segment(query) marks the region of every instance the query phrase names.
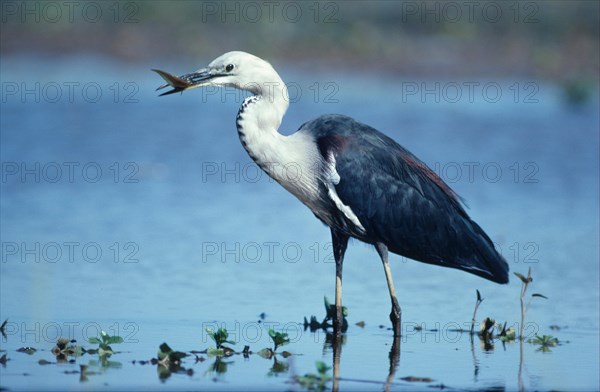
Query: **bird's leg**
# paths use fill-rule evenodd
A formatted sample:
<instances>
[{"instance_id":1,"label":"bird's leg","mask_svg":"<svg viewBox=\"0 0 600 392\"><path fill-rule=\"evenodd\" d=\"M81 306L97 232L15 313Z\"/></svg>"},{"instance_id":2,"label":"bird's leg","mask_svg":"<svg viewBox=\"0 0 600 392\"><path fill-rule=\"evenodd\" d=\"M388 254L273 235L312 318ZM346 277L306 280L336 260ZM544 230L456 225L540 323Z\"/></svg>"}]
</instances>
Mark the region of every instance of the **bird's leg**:
<instances>
[{"instance_id":1,"label":"bird's leg","mask_svg":"<svg viewBox=\"0 0 600 392\"><path fill-rule=\"evenodd\" d=\"M342 274L343 260L336 260L336 274L335 297L335 306L336 310L334 322L334 331L337 336L342 330L343 326L343 319L342 296Z\"/></svg>"},{"instance_id":2,"label":"bird's leg","mask_svg":"<svg viewBox=\"0 0 600 392\"><path fill-rule=\"evenodd\" d=\"M390 315L390 319L392 323L394 334L394 336L400 336L401 332L401 309L397 300L391 272L388 261L388 250L386 246L382 243L376 243L375 247L383 263L385 273L388 287L392 304L392 309Z\"/></svg>"},{"instance_id":3,"label":"bird's leg","mask_svg":"<svg viewBox=\"0 0 600 392\"><path fill-rule=\"evenodd\" d=\"M338 335L342 332L343 328L342 294L342 275L343 259L347 246L349 237L341 232L331 229L332 238L333 252L336 265L336 274L335 297L335 311L336 309L335 319L333 320L334 334Z\"/></svg>"}]
</instances>

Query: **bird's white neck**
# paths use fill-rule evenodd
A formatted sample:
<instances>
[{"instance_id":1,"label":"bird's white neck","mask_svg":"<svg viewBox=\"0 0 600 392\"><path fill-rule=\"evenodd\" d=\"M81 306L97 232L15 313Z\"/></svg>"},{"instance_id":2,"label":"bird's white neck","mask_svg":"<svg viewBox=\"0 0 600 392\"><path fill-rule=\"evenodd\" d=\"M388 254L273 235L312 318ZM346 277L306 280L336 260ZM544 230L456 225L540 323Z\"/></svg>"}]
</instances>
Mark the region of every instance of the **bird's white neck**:
<instances>
[{"instance_id":1,"label":"bird's white neck","mask_svg":"<svg viewBox=\"0 0 600 392\"><path fill-rule=\"evenodd\" d=\"M317 179L318 173L318 152L310 135L300 132L287 136L281 134L277 131L288 106L287 90L282 82L273 84L272 93L254 95L245 99L238 113L236 122L240 141L252 159L270 176L277 181L306 204L315 197L318 191Z\"/></svg>"},{"instance_id":2,"label":"bird's white neck","mask_svg":"<svg viewBox=\"0 0 600 392\"><path fill-rule=\"evenodd\" d=\"M254 95L245 99L238 113L236 120L237 128L241 143L254 161L269 174L271 174L266 166L281 161L280 150L286 146L285 137L278 132L283 116L287 109L287 100L278 98L272 96Z\"/></svg>"}]
</instances>

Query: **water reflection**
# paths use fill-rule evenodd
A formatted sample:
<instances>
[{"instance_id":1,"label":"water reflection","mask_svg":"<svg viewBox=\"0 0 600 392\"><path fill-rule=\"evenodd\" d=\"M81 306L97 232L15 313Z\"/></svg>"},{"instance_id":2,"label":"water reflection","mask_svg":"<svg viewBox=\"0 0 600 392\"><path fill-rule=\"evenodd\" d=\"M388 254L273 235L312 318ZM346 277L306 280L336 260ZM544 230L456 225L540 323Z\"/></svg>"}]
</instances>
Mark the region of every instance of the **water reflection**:
<instances>
[{"instance_id":1,"label":"water reflection","mask_svg":"<svg viewBox=\"0 0 600 392\"><path fill-rule=\"evenodd\" d=\"M224 374L228 371L228 366L234 363L234 361L230 360L229 361L224 359L223 357L217 356L212 364L209 368L205 373L205 375L210 374L217 376Z\"/></svg>"},{"instance_id":2,"label":"water reflection","mask_svg":"<svg viewBox=\"0 0 600 392\"><path fill-rule=\"evenodd\" d=\"M110 377L122 377L123 372L129 373L134 371L133 365L150 368L155 366L159 382L179 382L177 377L173 378L173 374L192 377L198 372L203 376L193 381L225 382L229 383L249 368L256 378L266 377L281 378L283 383L295 385L302 389L339 391L349 387L379 388L387 391L420 387L441 389L453 387L453 380L441 374L442 369L433 362L425 369L432 374L410 374L412 362L408 361L404 375L400 375L401 347L408 345L406 356L423 355L426 359L432 348L441 352L443 358L451 357L454 351L469 350L472 364L473 386L489 390L504 390L508 387L501 381L488 381L496 376L489 366L484 365L491 355L502 348L504 353L512 353L516 363L516 346L511 346L490 331L484 322L480 331L472 333L468 330L456 330L461 336L470 338L467 344L454 347L448 345L432 346L406 331L404 335L396 337L391 333L382 339L391 343L386 361L369 360L369 364L378 369L385 370L386 375L379 378L366 370L358 378L345 377L341 369L345 361L347 366L356 360L355 351L361 348L360 337L351 333L335 333L332 328L323 329L307 334L313 339L307 339L291 353L287 351L275 352L268 348L253 352L245 345L243 351L206 349L199 351L175 351L165 344L160 345L158 359L131 361L126 359L127 352L115 352L111 355L97 355L94 349L87 350L72 340L61 338L51 352L55 358L55 363L43 359L48 352L42 348L24 347L14 351L30 354L8 364L10 368L39 354L42 359L31 359L31 365L68 366L79 366L79 370L66 370L63 374L79 374L80 382L93 383L103 382ZM527 390L525 376L527 370L525 358L526 343L532 344L533 340L519 339L518 374L512 388L522 391ZM317 363L317 373L295 374L291 361L297 364L302 362L306 356L309 362L324 358L331 366ZM372 334L368 336L370 346L375 341L381 342L381 336ZM309 354L315 347L319 353L313 356ZM369 353L361 350L361 360ZM431 329L422 332L430 334L437 330ZM545 356L543 350L531 350ZM485 378L481 374L481 369L486 369ZM482 358L477 358L480 352L486 355ZM469 365L463 369L469 371ZM217 351L221 354L211 354Z\"/></svg>"},{"instance_id":3,"label":"water reflection","mask_svg":"<svg viewBox=\"0 0 600 392\"><path fill-rule=\"evenodd\" d=\"M519 391L523 391L525 390L523 381L522 377L523 369L524 356L523 347L523 339L520 339L519 344L520 355L519 356L519 360L518 381L518 387Z\"/></svg>"},{"instance_id":4,"label":"water reflection","mask_svg":"<svg viewBox=\"0 0 600 392\"><path fill-rule=\"evenodd\" d=\"M385 392L389 391L395 378L400 362L400 357L401 337L396 334L395 333L392 339L392 345L388 356L389 358L389 369L387 378L384 382L380 382L373 380L361 380L341 378L340 373L340 367L342 355L342 349L347 340L347 335L340 333L327 331L324 343L323 350L325 352L330 350L332 353L333 370L332 391L336 392L340 389L339 385L340 381L346 381L374 383L379 383L383 384Z\"/></svg>"},{"instance_id":5,"label":"water reflection","mask_svg":"<svg viewBox=\"0 0 600 392\"><path fill-rule=\"evenodd\" d=\"M392 347L389 354L389 371L385 386L385 390L388 391L395 377L395 375L400 363L400 336L395 334L393 338L393 342Z\"/></svg>"},{"instance_id":6,"label":"water reflection","mask_svg":"<svg viewBox=\"0 0 600 392\"><path fill-rule=\"evenodd\" d=\"M323 347L323 353L331 352L332 356L332 365L333 373L332 386L331 390L335 392L340 390L340 382L379 384L383 386L384 391L389 391L396 387L404 384L399 384L397 374L400 367L402 336L390 336L392 343L388 356L389 362L387 377L383 380L373 380L342 377L340 372L342 360L342 349L347 343L348 337L344 334L337 334L333 332L327 332L325 341ZM480 365L476 352L475 336L478 337L480 349L490 353L495 350L494 339L497 337L491 333L491 329L484 323L480 332L471 333L470 331L462 330L455 330L461 334L465 333L470 335L470 348L473 366L473 378L474 384L478 384ZM428 377L423 377L407 376L399 379L411 383L420 382L430 384L429 387L443 389L448 387L442 383L438 384L432 384L434 380ZM520 342L520 358L518 379L519 391L525 391L522 380L523 356L523 339ZM485 387L489 390L505 390L506 386L501 383ZM505 347L505 342L503 341L501 346ZM435 332L435 330L429 330L429 332Z\"/></svg>"},{"instance_id":7,"label":"water reflection","mask_svg":"<svg viewBox=\"0 0 600 392\"><path fill-rule=\"evenodd\" d=\"M289 371L289 363L286 361L281 361L277 359L277 356L273 356L273 364L270 370L267 375L268 376L278 376Z\"/></svg>"}]
</instances>

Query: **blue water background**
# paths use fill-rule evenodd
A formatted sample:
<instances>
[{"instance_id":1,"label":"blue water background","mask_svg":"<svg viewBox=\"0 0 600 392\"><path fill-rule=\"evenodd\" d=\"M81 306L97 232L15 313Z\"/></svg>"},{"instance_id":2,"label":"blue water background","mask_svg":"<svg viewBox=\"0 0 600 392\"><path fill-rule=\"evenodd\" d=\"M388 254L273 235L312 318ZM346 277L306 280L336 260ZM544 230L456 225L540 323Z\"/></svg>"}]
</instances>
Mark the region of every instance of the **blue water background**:
<instances>
[{"instance_id":1,"label":"blue water background","mask_svg":"<svg viewBox=\"0 0 600 392\"><path fill-rule=\"evenodd\" d=\"M129 361L151 358L163 340L181 350L203 349L210 345L202 326L221 324L257 350L270 344L258 315L264 311L271 326L298 335L288 349L301 354L290 359L294 373L314 372L315 360L331 361L331 352L323 349L324 336L302 332L297 323L313 313L321 318L323 295L333 298L334 270L328 230L306 208L254 166L237 139L234 119L244 95L232 91L198 91L158 98L154 90L162 81L148 69L158 67L177 73L189 72L189 64L121 64L97 57L82 57L58 61L31 57L2 58L1 157L3 167L0 206L2 252L0 319L10 319L10 336L1 343L12 359L1 371L2 385L14 390L31 388L115 388L239 388L249 383L259 389L289 389L288 376L266 377L271 362L239 359L216 381L203 373L208 363L198 364L194 377L178 376L160 384L152 368L130 365ZM424 80L406 75L368 75L356 72L311 73L283 63L277 65L285 82L294 83L297 92L280 130L290 134L302 123L324 113L344 113L387 133L437 171L468 204L471 216L484 228L507 259L511 270L525 274L530 266L534 278L530 293L542 293L550 299L533 299L528 315L529 333L553 334L565 343L549 353L537 353L534 346L526 345L526 387L538 389L598 389L599 228L598 96L582 106L566 103L561 86L541 80L494 78L450 80ZM398 376L429 376L443 384L463 389L496 386L517 389L518 345L487 352L476 346L480 375L473 377L474 362L466 334L456 339L448 330L469 324L477 288L485 296L478 318L490 317L513 324L520 322L519 298L520 282L514 275L508 285L497 285L460 271L444 269L393 256L391 262L405 323L440 331L408 335L403 345ZM341 377L385 381L392 332L378 325L388 326L389 300L380 261L371 247L354 241L349 247L344 268L344 304L349 307L351 327L342 357ZM53 359L49 350L57 333L82 340L99 326L128 338L119 357L124 370L110 370L85 384L62 374L64 368L38 366L37 358ZM427 87L460 85L463 96L452 104L450 95L406 95L407 87ZM497 83L503 96L495 103L477 87L471 101L464 83ZM46 348L34 360L12 350L25 345ZM11 94L6 88L34 88L39 81L39 103L35 94ZM347 383L347 389L381 389L379 385ZM77 82L71 103L65 83ZM60 86L61 98L54 101L53 82ZM58 381L51 387L44 381L49 374ZM102 95L98 102L92 93L99 87ZM353 324L365 320L364 330ZM252 331L263 331L255 340Z\"/></svg>"}]
</instances>

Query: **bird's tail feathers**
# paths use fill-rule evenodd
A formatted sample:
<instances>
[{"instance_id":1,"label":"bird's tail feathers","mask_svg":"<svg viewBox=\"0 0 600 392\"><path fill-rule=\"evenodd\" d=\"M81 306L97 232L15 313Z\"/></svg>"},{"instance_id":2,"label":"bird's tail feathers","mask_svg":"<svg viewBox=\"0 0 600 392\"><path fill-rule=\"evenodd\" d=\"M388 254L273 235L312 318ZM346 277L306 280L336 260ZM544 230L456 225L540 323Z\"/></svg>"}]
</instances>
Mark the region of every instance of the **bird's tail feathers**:
<instances>
[{"instance_id":1,"label":"bird's tail feathers","mask_svg":"<svg viewBox=\"0 0 600 392\"><path fill-rule=\"evenodd\" d=\"M467 259L459 260L462 262L460 268L495 282L503 284L508 283L509 279L509 268L505 259L496 249L493 242L476 222L472 221L470 223L475 234L472 241L473 251L472 256Z\"/></svg>"}]
</instances>

